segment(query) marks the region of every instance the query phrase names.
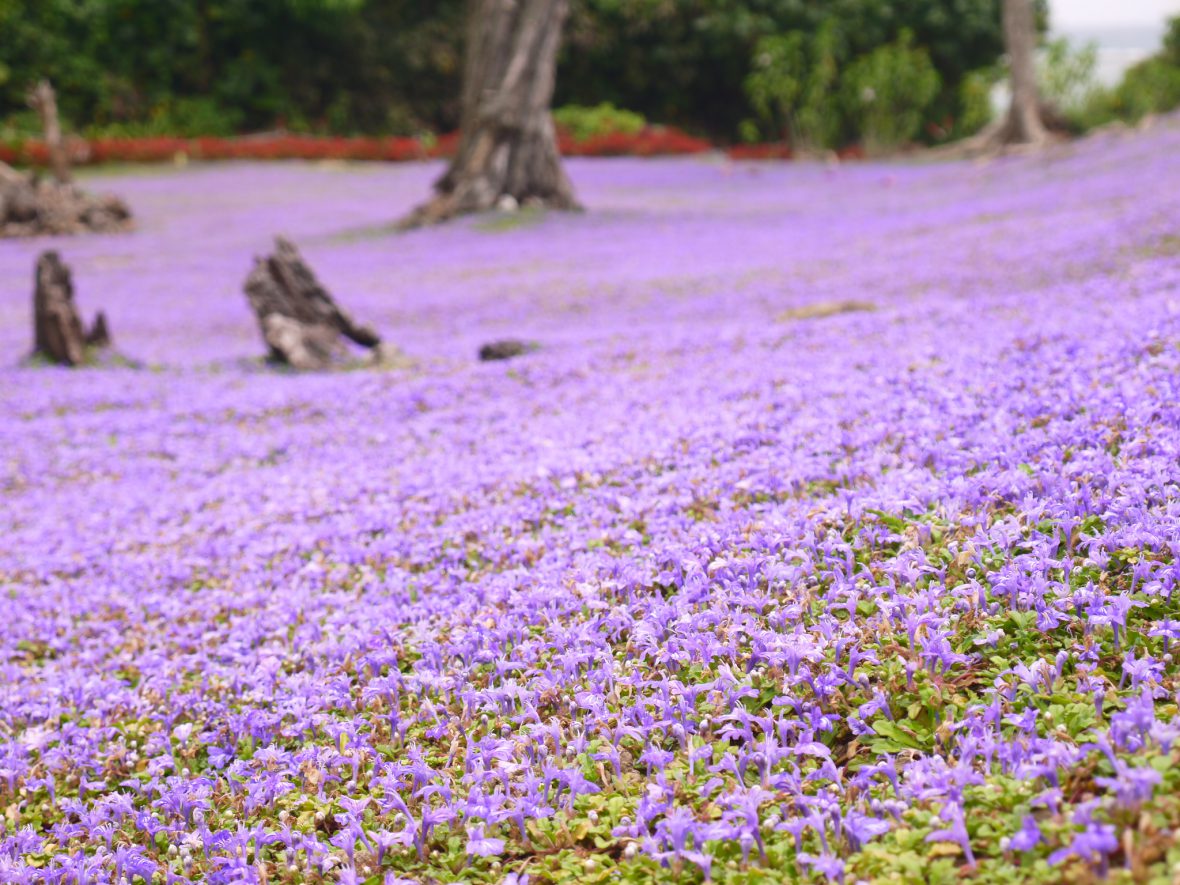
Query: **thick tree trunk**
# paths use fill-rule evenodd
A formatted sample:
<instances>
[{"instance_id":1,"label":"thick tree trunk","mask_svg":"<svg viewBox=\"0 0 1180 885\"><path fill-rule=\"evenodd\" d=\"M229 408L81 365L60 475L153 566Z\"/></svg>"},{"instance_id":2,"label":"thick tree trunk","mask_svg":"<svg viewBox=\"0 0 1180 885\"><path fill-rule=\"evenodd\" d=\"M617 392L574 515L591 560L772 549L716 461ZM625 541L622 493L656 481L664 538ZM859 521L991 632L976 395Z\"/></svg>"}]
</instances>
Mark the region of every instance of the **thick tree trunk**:
<instances>
[{"instance_id":1,"label":"thick tree trunk","mask_svg":"<svg viewBox=\"0 0 1180 885\"><path fill-rule=\"evenodd\" d=\"M69 185L72 181L68 156L63 140L54 89L47 80L40 80L29 94L29 104L40 116L44 135L44 139L49 156L50 168L54 178L60 185Z\"/></svg>"},{"instance_id":2,"label":"thick tree trunk","mask_svg":"<svg viewBox=\"0 0 1180 885\"><path fill-rule=\"evenodd\" d=\"M1048 134L1041 115L1035 60L1037 32L1031 0L1003 0L1003 25L1006 48L1011 68L1011 103L1004 129L1004 142L1011 144L1040 144L1047 140Z\"/></svg>"},{"instance_id":3,"label":"thick tree trunk","mask_svg":"<svg viewBox=\"0 0 1180 885\"><path fill-rule=\"evenodd\" d=\"M464 213L485 211L505 203L565 209L580 208L562 166L550 109L554 89L557 56L563 25L568 14L569 0L470 0L462 105L461 138L458 152L447 173L435 184L436 197L413 212L403 223L409 227L436 222Z\"/></svg>"},{"instance_id":4,"label":"thick tree trunk","mask_svg":"<svg viewBox=\"0 0 1180 885\"><path fill-rule=\"evenodd\" d=\"M375 332L357 324L337 306L329 293L319 282L294 245L280 236L273 255L258 259L245 284L245 292L257 319L271 359L299 369L325 369L345 354L341 335L366 348L377 349L381 341Z\"/></svg>"},{"instance_id":5,"label":"thick tree trunk","mask_svg":"<svg viewBox=\"0 0 1180 885\"><path fill-rule=\"evenodd\" d=\"M89 334L85 332L75 304L72 274L55 250L41 253L36 265L34 299L35 355L60 365L77 366L86 362L89 349L110 346L110 334L104 314L100 311Z\"/></svg>"}]
</instances>

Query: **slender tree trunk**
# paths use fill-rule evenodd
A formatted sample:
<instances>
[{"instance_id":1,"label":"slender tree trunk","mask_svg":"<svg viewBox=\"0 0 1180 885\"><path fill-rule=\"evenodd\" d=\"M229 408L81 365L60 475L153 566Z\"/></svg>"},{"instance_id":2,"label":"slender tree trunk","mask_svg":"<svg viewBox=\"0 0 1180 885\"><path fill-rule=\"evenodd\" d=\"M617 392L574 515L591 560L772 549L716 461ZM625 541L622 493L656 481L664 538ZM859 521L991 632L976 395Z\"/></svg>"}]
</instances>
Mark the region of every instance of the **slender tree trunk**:
<instances>
[{"instance_id":1,"label":"slender tree trunk","mask_svg":"<svg viewBox=\"0 0 1180 885\"><path fill-rule=\"evenodd\" d=\"M1010 144L1040 144L1047 140L1048 134L1041 117L1039 94L1036 75L1035 54L1037 39L1036 25L1031 0L1003 0L1003 28L1006 47L1011 69L1011 103L1004 129L1003 142Z\"/></svg>"},{"instance_id":2,"label":"slender tree trunk","mask_svg":"<svg viewBox=\"0 0 1180 885\"><path fill-rule=\"evenodd\" d=\"M462 102L461 138L458 152L447 173L435 184L436 197L413 212L403 223L409 227L441 221L462 213L485 211L510 200L517 205L540 205L558 209L579 209L572 187L563 169L550 110L562 29L569 10L569 0L470 0Z\"/></svg>"},{"instance_id":3,"label":"slender tree trunk","mask_svg":"<svg viewBox=\"0 0 1180 885\"><path fill-rule=\"evenodd\" d=\"M49 154L50 168L54 178L59 184L66 185L72 182L67 151L63 141L54 89L47 80L40 80L30 93L29 104L40 115L47 149Z\"/></svg>"},{"instance_id":4,"label":"slender tree trunk","mask_svg":"<svg viewBox=\"0 0 1180 885\"><path fill-rule=\"evenodd\" d=\"M972 137L949 147L946 156L972 156L999 152L1010 146L1039 148L1050 141L1037 85L1035 55L1037 43L1037 27L1031 0L1002 0L1002 17L1005 46L1009 60L1011 101L1008 112Z\"/></svg>"}]
</instances>

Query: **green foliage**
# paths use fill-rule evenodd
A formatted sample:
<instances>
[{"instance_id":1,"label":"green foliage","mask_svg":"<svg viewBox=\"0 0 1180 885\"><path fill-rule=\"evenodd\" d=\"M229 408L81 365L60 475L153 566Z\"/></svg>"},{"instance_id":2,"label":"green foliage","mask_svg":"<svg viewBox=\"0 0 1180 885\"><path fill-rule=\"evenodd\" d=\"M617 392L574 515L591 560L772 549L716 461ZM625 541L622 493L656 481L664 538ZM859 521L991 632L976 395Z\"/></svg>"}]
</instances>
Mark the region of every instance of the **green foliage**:
<instances>
[{"instance_id":1,"label":"green foliage","mask_svg":"<svg viewBox=\"0 0 1180 885\"><path fill-rule=\"evenodd\" d=\"M811 150L836 147L844 140L862 141L873 151L896 148L918 136L928 111L941 90L941 79L926 50L913 46L913 33L904 29L895 42L878 47L844 65L846 41L834 21L829 18L813 34L797 31L761 39L755 49L754 68L744 84L751 104L771 137L786 135L795 146Z\"/></svg>"},{"instance_id":2,"label":"green foliage","mask_svg":"<svg viewBox=\"0 0 1180 885\"><path fill-rule=\"evenodd\" d=\"M1180 14L1170 19L1163 43L1162 56L1169 64L1180 67Z\"/></svg>"},{"instance_id":3,"label":"green foliage","mask_svg":"<svg viewBox=\"0 0 1180 885\"><path fill-rule=\"evenodd\" d=\"M243 113L235 108L223 106L212 98L181 98L167 99L152 108L144 120L116 121L86 127L85 132L89 137L140 137L163 136L195 137L206 136L230 136L242 129Z\"/></svg>"},{"instance_id":4,"label":"green foliage","mask_svg":"<svg viewBox=\"0 0 1180 885\"><path fill-rule=\"evenodd\" d=\"M1167 112L1180 106L1180 68L1161 55L1145 60L1128 70L1121 84L1115 89L1097 99L1098 123L1102 116L1134 122L1149 114Z\"/></svg>"},{"instance_id":5,"label":"green foliage","mask_svg":"<svg viewBox=\"0 0 1180 885\"><path fill-rule=\"evenodd\" d=\"M913 140L918 134L925 119L924 115L940 91L941 80L926 51L913 46L913 34L904 30L898 41L881 47L853 62L842 82L849 114L869 151L895 149Z\"/></svg>"},{"instance_id":6,"label":"green foliage","mask_svg":"<svg viewBox=\"0 0 1180 885\"><path fill-rule=\"evenodd\" d=\"M994 117L994 109L992 103L992 91L1003 75L998 65L970 72L964 79L960 87L959 101L961 112L953 122L949 133L952 139L965 138L978 132L991 123Z\"/></svg>"},{"instance_id":7,"label":"green foliage","mask_svg":"<svg viewBox=\"0 0 1180 885\"><path fill-rule=\"evenodd\" d=\"M211 134L235 130L283 127L321 131L409 132L424 128L449 129L457 124L463 0L379 3L362 0L0 0L0 33L4 33L5 76L0 76L0 120L24 109L27 85L43 75L55 82L64 119L75 128L111 132L160 131L173 122L189 131L208 123Z\"/></svg>"},{"instance_id":8,"label":"green foliage","mask_svg":"<svg viewBox=\"0 0 1180 885\"><path fill-rule=\"evenodd\" d=\"M1042 99L1055 107L1068 118L1075 118L1096 93L1095 73L1097 60L1097 48L1093 43L1076 49L1063 37L1047 43L1038 70L1038 80Z\"/></svg>"},{"instance_id":9,"label":"green foliage","mask_svg":"<svg viewBox=\"0 0 1180 885\"><path fill-rule=\"evenodd\" d=\"M635 134L643 130L648 123L641 114L619 109L609 103L602 103L596 106L566 105L555 110L553 115L556 123L571 134L578 141L584 141L597 136L616 134Z\"/></svg>"},{"instance_id":10,"label":"green foliage","mask_svg":"<svg viewBox=\"0 0 1180 885\"><path fill-rule=\"evenodd\" d=\"M1004 51L997 0L768 0L583 0L574 4L557 85L559 102L590 104L605 100L641 112L648 118L729 139L740 132L744 139L782 133L782 116L768 118L756 112L747 85L768 38L780 38L794 31L813 36L825 22L835 23L843 42L836 59L839 68L883 45L896 42L905 28L913 33L914 46L925 48L941 79L941 87L927 114L931 120L957 120L961 112L960 85L969 73L995 64ZM841 140L851 137L840 120Z\"/></svg>"},{"instance_id":11,"label":"green foliage","mask_svg":"<svg viewBox=\"0 0 1180 885\"><path fill-rule=\"evenodd\" d=\"M1091 91L1084 102L1071 115L1078 128L1085 129L1120 120L1135 123L1150 114L1165 113L1180 107L1180 15L1170 20L1162 51L1127 70L1121 83L1111 89L1096 89Z\"/></svg>"},{"instance_id":12,"label":"green foliage","mask_svg":"<svg viewBox=\"0 0 1180 885\"><path fill-rule=\"evenodd\" d=\"M840 118L836 95L842 40L834 22L828 19L813 35L794 30L783 35L763 38L755 48L754 69L746 81L746 90L753 108L765 120L770 122L773 135L785 134L795 146L813 149L831 146L839 134Z\"/></svg>"},{"instance_id":13,"label":"green foliage","mask_svg":"<svg viewBox=\"0 0 1180 885\"><path fill-rule=\"evenodd\" d=\"M63 117L74 130L159 132L171 124L190 132L207 125L215 132L283 127L295 130L408 134L426 130L445 131L456 128L466 0L92 0L0 0L0 34L5 35L0 77L0 120L24 111L24 92L32 80L46 75L57 85ZM970 72L993 64L1003 50L996 0L648 0L575 0L558 71L556 105L627 107L646 118L723 138L735 138L742 123L757 115L745 87L764 42L796 31L813 43L822 29L839 34L839 45L825 56L820 46L806 48L841 68L882 46L897 42L904 28L927 53L943 84L927 112L932 119L960 117L962 83ZM844 112L828 115L839 90L822 77L812 77L797 109L798 124L817 141L852 138Z\"/></svg>"}]
</instances>

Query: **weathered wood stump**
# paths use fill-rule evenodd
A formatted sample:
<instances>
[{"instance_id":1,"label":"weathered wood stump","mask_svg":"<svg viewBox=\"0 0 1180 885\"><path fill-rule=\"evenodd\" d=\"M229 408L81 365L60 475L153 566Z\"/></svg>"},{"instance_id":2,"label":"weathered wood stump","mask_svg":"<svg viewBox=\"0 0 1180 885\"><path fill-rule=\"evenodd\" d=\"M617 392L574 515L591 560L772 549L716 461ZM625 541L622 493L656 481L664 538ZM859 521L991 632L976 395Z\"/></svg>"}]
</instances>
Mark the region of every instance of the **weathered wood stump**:
<instances>
[{"instance_id":1,"label":"weathered wood stump","mask_svg":"<svg viewBox=\"0 0 1180 885\"><path fill-rule=\"evenodd\" d=\"M505 339L491 342L482 345L479 351L479 360L484 361L490 361L507 360L539 349L536 344L514 339Z\"/></svg>"},{"instance_id":2,"label":"weathered wood stump","mask_svg":"<svg viewBox=\"0 0 1180 885\"><path fill-rule=\"evenodd\" d=\"M372 329L357 324L337 304L317 279L294 245L284 238L278 237L274 254L257 259L245 283L245 292L258 321L271 360L300 369L325 369L347 355L342 337L380 354L380 338Z\"/></svg>"},{"instance_id":3,"label":"weathered wood stump","mask_svg":"<svg viewBox=\"0 0 1180 885\"><path fill-rule=\"evenodd\" d=\"M0 163L0 237L16 237L70 234L89 232L109 233L129 230L132 226L132 215L126 203L116 197L89 194L73 185L43 179L36 175L24 175Z\"/></svg>"},{"instance_id":4,"label":"weathered wood stump","mask_svg":"<svg viewBox=\"0 0 1180 885\"><path fill-rule=\"evenodd\" d=\"M95 349L109 347L111 342L109 329L104 313L99 312L89 333L84 330L74 299L74 288L71 270L55 251L46 251L39 256L36 266L34 299L35 355L58 365L77 366L88 361L88 355Z\"/></svg>"},{"instance_id":5,"label":"weathered wood stump","mask_svg":"<svg viewBox=\"0 0 1180 885\"><path fill-rule=\"evenodd\" d=\"M132 225L131 211L123 201L115 197L90 195L73 185L67 152L63 140L54 91L48 81L40 81L30 93L29 103L41 116L53 180L45 180L34 174L22 174L0 162L0 237L70 234L82 232L116 232L129 229Z\"/></svg>"}]
</instances>

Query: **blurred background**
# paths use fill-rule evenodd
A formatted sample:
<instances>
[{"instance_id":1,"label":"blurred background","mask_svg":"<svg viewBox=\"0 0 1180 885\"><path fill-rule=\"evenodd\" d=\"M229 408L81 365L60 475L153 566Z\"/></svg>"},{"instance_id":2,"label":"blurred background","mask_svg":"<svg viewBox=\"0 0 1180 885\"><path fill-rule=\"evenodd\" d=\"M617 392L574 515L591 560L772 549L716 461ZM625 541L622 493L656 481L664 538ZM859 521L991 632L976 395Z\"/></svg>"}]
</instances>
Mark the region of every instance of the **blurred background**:
<instances>
[{"instance_id":1,"label":"blurred background","mask_svg":"<svg viewBox=\"0 0 1180 885\"><path fill-rule=\"evenodd\" d=\"M1175 0L1135 0L1125 3L1113 3L1106 0L1054 0L1050 3L1052 36L1067 40L1072 47L1094 46L1096 62L1094 72L1097 83L1107 87L1116 85L1129 68L1148 58L1162 47L1167 27L1167 19L1180 13L1180 3Z\"/></svg>"},{"instance_id":2,"label":"blurred background","mask_svg":"<svg viewBox=\"0 0 1180 885\"><path fill-rule=\"evenodd\" d=\"M1000 0L573 0L559 60L554 108L563 135L576 141L664 126L722 145L782 143L796 150L894 150L905 145L940 145L978 132L1003 109L1006 78ZM426 144L458 128L465 0L0 0L0 146L38 138L42 127L27 101L29 84L46 77L55 85L64 127L78 139L222 136L269 132L415 137ZM1041 39L1038 61L1042 96L1055 110L1052 125L1075 133L1120 120L1131 122L1180 106L1180 0L1043 0L1036 6Z\"/></svg>"}]
</instances>

